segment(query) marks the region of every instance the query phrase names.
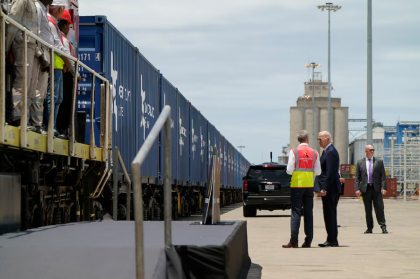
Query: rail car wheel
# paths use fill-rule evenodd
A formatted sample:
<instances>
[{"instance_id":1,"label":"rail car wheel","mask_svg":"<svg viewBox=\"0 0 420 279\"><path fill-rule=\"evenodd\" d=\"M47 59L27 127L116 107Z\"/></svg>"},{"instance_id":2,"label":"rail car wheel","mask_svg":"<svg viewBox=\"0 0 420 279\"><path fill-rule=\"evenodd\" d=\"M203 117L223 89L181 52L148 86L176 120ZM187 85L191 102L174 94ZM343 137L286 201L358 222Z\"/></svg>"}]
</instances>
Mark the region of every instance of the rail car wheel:
<instances>
[{"instance_id":1,"label":"rail car wheel","mask_svg":"<svg viewBox=\"0 0 420 279\"><path fill-rule=\"evenodd\" d=\"M121 204L118 204L118 210L117 212L118 220L122 220L126 218L127 210L125 206Z\"/></svg>"},{"instance_id":2,"label":"rail car wheel","mask_svg":"<svg viewBox=\"0 0 420 279\"><path fill-rule=\"evenodd\" d=\"M161 220L161 210L156 200L157 199L152 198L149 203L149 209L148 207L149 215L149 220L156 221Z\"/></svg>"},{"instance_id":3,"label":"rail car wheel","mask_svg":"<svg viewBox=\"0 0 420 279\"><path fill-rule=\"evenodd\" d=\"M182 217L186 217L190 216L189 207L189 205L186 200L185 197L182 197L181 200L181 215Z\"/></svg>"}]
</instances>

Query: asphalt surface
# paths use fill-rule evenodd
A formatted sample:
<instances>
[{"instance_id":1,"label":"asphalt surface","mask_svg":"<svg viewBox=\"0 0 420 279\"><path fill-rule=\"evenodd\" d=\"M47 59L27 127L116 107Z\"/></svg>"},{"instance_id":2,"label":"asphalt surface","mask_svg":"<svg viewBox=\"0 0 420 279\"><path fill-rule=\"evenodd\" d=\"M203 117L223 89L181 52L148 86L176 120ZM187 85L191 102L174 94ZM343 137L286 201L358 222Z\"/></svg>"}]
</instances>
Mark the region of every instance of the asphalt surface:
<instances>
[{"instance_id":1,"label":"asphalt surface","mask_svg":"<svg viewBox=\"0 0 420 279\"><path fill-rule=\"evenodd\" d=\"M332 278L420 278L420 203L418 199L404 201L399 199L385 200L385 213L389 234L382 234L374 213L375 226L372 234L364 234L366 226L363 202L358 199L341 199L338 206L339 240L340 247L334 248L320 248L317 244L326 241L326 233L323 218L321 199L315 198L314 213L314 239L311 248L285 249L280 246L287 244L290 238L290 210L282 211L259 211L256 218L243 218L242 213L242 205L238 204L222 208L221 221L234 220L247 220L249 253L254 265L262 268L262 278L308 278L312 279L319 278L325 279ZM303 221L302 223L299 238L299 246L304 242Z\"/></svg>"}]
</instances>

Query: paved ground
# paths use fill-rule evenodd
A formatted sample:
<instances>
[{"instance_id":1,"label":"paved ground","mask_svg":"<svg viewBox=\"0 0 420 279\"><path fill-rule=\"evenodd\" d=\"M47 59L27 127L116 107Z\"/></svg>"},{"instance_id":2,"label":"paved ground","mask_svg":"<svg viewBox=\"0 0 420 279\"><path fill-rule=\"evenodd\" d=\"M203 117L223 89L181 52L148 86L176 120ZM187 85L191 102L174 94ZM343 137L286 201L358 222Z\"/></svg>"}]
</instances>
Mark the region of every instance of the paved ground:
<instances>
[{"instance_id":1,"label":"paved ground","mask_svg":"<svg viewBox=\"0 0 420 279\"><path fill-rule=\"evenodd\" d=\"M306 278L310 279L323 278L420 278L420 203L417 199L405 202L401 200L385 200L385 213L389 234L383 235L376 222L371 236L363 234L366 228L363 203L357 199L341 199L338 207L339 239L340 248L319 248L316 244L326 241L326 235L322 213L322 201L316 199L314 210L314 240L311 249L285 249L280 246L288 243L290 236L290 211L259 211L256 218L243 218L242 213L242 207L238 205L222 208L222 220L248 220L248 238L249 252L253 263L262 266L262 279L277 278ZM299 241L302 245L304 237L303 226L301 226Z\"/></svg>"}]
</instances>

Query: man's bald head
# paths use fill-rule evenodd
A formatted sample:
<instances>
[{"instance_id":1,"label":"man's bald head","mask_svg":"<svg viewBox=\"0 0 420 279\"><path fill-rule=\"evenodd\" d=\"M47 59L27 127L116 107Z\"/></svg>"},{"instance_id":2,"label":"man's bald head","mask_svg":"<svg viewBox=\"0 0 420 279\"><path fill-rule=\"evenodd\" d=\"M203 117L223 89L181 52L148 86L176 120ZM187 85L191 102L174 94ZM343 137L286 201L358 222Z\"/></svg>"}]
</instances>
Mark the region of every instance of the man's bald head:
<instances>
[{"instance_id":1,"label":"man's bald head","mask_svg":"<svg viewBox=\"0 0 420 279\"><path fill-rule=\"evenodd\" d=\"M374 153L374 147L371 145L366 145L365 149L366 157L369 158L369 159L373 157Z\"/></svg>"}]
</instances>

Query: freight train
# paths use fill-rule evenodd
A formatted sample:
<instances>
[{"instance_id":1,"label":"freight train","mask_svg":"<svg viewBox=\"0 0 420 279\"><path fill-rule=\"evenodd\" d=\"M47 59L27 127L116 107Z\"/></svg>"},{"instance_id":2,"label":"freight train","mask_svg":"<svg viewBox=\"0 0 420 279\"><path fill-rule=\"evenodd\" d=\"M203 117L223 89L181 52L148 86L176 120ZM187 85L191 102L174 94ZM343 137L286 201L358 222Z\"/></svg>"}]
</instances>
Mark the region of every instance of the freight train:
<instances>
[{"instance_id":1,"label":"freight train","mask_svg":"<svg viewBox=\"0 0 420 279\"><path fill-rule=\"evenodd\" d=\"M4 116L5 107L0 107L0 159L0 233L56 224L100 219L106 213L113 215L113 182L117 180L118 219L134 219L133 213L126 205L128 195L132 195L128 182L131 177L131 162L145 140L164 106L170 104L172 129L171 146L172 154L173 218L192 215L202 208L204 203L203 193L208 180L209 166L213 148L217 148L222 164L220 179L222 205L238 202L242 199L242 179L250 164L199 110L185 98L177 88L173 85L109 22L105 16L78 17L78 1L69 0L69 8L74 26L70 37L77 49L82 79L78 86L73 101L77 122L70 127L70 140L54 138L22 130L8 124ZM163 210L163 143L159 140L154 144L141 169L145 220L161 220ZM112 175L113 158L112 152L117 146L129 176L125 178L123 169L119 166L118 175ZM0 96L4 99L11 88L7 78L2 79L7 85Z\"/></svg>"}]
</instances>

